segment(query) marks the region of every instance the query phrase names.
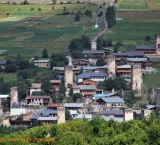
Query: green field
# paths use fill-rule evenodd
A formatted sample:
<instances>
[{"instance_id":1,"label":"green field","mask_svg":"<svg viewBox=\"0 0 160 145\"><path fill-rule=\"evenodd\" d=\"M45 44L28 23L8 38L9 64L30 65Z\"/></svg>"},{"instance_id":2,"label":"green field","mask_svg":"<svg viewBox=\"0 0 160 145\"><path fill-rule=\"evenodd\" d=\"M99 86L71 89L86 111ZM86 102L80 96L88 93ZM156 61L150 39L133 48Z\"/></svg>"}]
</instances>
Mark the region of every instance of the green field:
<instances>
[{"instance_id":1,"label":"green field","mask_svg":"<svg viewBox=\"0 0 160 145\"><path fill-rule=\"evenodd\" d=\"M81 35L85 33L91 38L95 36L103 27L97 29L93 29L92 26L95 23L91 21L91 18L84 15L85 10L90 10L94 13L98 12L98 8L96 5L86 4L84 9L84 4L72 4L54 5L54 10L52 10L53 5L14 5L0 4L0 11L1 14L0 19L0 43L1 55L3 51L6 56L14 55L19 53L27 57L32 57L37 54L41 54L42 50L47 47L49 53L56 52L54 53L62 52L68 45L70 41L74 38L80 37ZM81 11L83 15L79 22L75 22L74 19L75 14L77 11ZM62 15L64 7L65 6L67 11L71 13L68 15ZM31 8L34 8L34 11L31 11ZM38 8L41 8L41 11L38 11ZM1 58L5 57L5 55L0 57ZM6 15L7 12L10 15Z\"/></svg>"}]
</instances>

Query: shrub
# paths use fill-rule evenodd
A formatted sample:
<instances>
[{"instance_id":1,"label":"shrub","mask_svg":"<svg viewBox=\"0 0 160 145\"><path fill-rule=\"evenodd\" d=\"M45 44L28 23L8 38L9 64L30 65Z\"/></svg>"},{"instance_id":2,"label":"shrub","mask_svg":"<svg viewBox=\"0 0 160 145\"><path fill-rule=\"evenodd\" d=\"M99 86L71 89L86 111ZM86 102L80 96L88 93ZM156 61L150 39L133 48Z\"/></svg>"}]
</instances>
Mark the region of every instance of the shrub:
<instances>
[{"instance_id":1,"label":"shrub","mask_svg":"<svg viewBox=\"0 0 160 145\"><path fill-rule=\"evenodd\" d=\"M34 8L31 8L30 11L34 11Z\"/></svg>"},{"instance_id":2,"label":"shrub","mask_svg":"<svg viewBox=\"0 0 160 145\"><path fill-rule=\"evenodd\" d=\"M63 15L69 15L71 13L66 11L65 11L64 10Z\"/></svg>"},{"instance_id":3,"label":"shrub","mask_svg":"<svg viewBox=\"0 0 160 145\"><path fill-rule=\"evenodd\" d=\"M16 2L12 2L13 5L17 5L17 3Z\"/></svg>"},{"instance_id":4,"label":"shrub","mask_svg":"<svg viewBox=\"0 0 160 145\"><path fill-rule=\"evenodd\" d=\"M60 2L60 4L63 4L63 2Z\"/></svg>"},{"instance_id":5,"label":"shrub","mask_svg":"<svg viewBox=\"0 0 160 145\"><path fill-rule=\"evenodd\" d=\"M103 15L103 11L101 11L98 15L98 17L101 17Z\"/></svg>"},{"instance_id":6,"label":"shrub","mask_svg":"<svg viewBox=\"0 0 160 145\"><path fill-rule=\"evenodd\" d=\"M7 14L7 16L11 14L7 13L6 16Z\"/></svg>"},{"instance_id":7,"label":"shrub","mask_svg":"<svg viewBox=\"0 0 160 145\"><path fill-rule=\"evenodd\" d=\"M151 37L150 36L146 36L145 39L146 41L150 41L151 39Z\"/></svg>"},{"instance_id":8,"label":"shrub","mask_svg":"<svg viewBox=\"0 0 160 145\"><path fill-rule=\"evenodd\" d=\"M113 41L109 40L108 39L107 46L112 46L112 42Z\"/></svg>"},{"instance_id":9,"label":"shrub","mask_svg":"<svg viewBox=\"0 0 160 145\"><path fill-rule=\"evenodd\" d=\"M80 4L80 1L76 1L77 4Z\"/></svg>"},{"instance_id":10,"label":"shrub","mask_svg":"<svg viewBox=\"0 0 160 145\"><path fill-rule=\"evenodd\" d=\"M38 11L41 11L41 8L38 8Z\"/></svg>"},{"instance_id":11,"label":"shrub","mask_svg":"<svg viewBox=\"0 0 160 145\"><path fill-rule=\"evenodd\" d=\"M67 4L71 4L72 3L68 1Z\"/></svg>"},{"instance_id":12,"label":"shrub","mask_svg":"<svg viewBox=\"0 0 160 145\"><path fill-rule=\"evenodd\" d=\"M54 10L54 6L52 6L52 10Z\"/></svg>"}]
</instances>

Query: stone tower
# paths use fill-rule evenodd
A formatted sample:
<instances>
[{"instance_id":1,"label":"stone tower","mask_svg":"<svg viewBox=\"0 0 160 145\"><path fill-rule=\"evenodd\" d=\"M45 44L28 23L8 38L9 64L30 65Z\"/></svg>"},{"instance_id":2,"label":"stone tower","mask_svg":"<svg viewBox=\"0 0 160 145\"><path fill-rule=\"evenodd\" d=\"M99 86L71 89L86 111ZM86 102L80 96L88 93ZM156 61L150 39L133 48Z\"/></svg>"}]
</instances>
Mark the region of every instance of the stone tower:
<instances>
[{"instance_id":1,"label":"stone tower","mask_svg":"<svg viewBox=\"0 0 160 145\"><path fill-rule=\"evenodd\" d=\"M97 42L91 42L91 50L97 50Z\"/></svg>"},{"instance_id":2,"label":"stone tower","mask_svg":"<svg viewBox=\"0 0 160 145\"><path fill-rule=\"evenodd\" d=\"M112 54L108 55L107 61L108 71L108 77L115 77L116 75L116 69L115 71L116 68L115 63L115 59L114 55L110 55Z\"/></svg>"},{"instance_id":3,"label":"stone tower","mask_svg":"<svg viewBox=\"0 0 160 145\"><path fill-rule=\"evenodd\" d=\"M65 123L65 107L63 106L58 106L57 109L57 124L64 123Z\"/></svg>"},{"instance_id":4,"label":"stone tower","mask_svg":"<svg viewBox=\"0 0 160 145\"><path fill-rule=\"evenodd\" d=\"M160 33L155 35L156 39L156 49L157 55L160 55Z\"/></svg>"},{"instance_id":5,"label":"stone tower","mask_svg":"<svg viewBox=\"0 0 160 145\"><path fill-rule=\"evenodd\" d=\"M68 97L68 94L71 87L72 89L73 83L73 71L72 66L69 65L65 67L65 79L64 77L65 82L66 92L66 97Z\"/></svg>"},{"instance_id":6,"label":"stone tower","mask_svg":"<svg viewBox=\"0 0 160 145\"><path fill-rule=\"evenodd\" d=\"M124 121L128 121L133 120L133 111L134 113L133 109L129 108L124 108Z\"/></svg>"},{"instance_id":7,"label":"stone tower","mask_svg":"<svg viewBox=\"0 0 160 145\"><path fill-rule=\"evenodd\" d=\"M132 71L131 78L131 82L132 90L136 91L136 96L140 96L141 94L141 84L142 86L141 77L142 77L141 66L139 65L132 64L131 67L131 73Z\"/></svg>"},{"instance_id":8,"label":"stone tower","mask_svg":"<svg viewBox=\"0 0 160 145\"><path fill-rule=\"evenodd\" d=\"M10 89L10 107L14 104L18 104L18 88L17 87L13 87L11 88Z\"/></svg>"}]
</instances>

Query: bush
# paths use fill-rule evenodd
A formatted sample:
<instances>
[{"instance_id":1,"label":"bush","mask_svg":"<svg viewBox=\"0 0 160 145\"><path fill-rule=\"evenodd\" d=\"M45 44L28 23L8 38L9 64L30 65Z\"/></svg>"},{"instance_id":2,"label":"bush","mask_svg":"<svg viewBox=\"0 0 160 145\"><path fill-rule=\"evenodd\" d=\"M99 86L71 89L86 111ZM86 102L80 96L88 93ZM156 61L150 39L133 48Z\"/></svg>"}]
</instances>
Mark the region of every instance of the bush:
<instances>
[{"instance_id":1,"label":"bush","mask_svg":"<svg viewBox=\"0 0 160 145\"><path fill-rule=\"evenodd\" d=\"M17 3L16 2L12 2L13 5L17 5Z\"/></svg>"},{"instance_id":2,"label":"bush","mask_svg":"<svg viewBox=\"0 0 160 145\"><path fill-rule=\"evenodd\" d=\"M34 11L34 8L31 8L30 11Z\"/></svg>"},{"instance_id":3,"label":"bush","mask_svg":"<svg viewBox=\"0 0 160 145\"><path fill-rule=\"evenodd\" d=\"M69 12L64 11L63 14L64 15L69 15L71 13Z\"/></svg>"},{"instance_id":4,"label":"bush","mask_svg":"<svg viewBox=\"0 0 160 145\"><path fill-rule=\"evenodd\" d=\"M98 17L101 17L103 15L103 11L101 11L98 15Z\"/></svg>"},{"instance_id":5,"label":"bush","mask_svg":"<svg viewBox=\"0 0 160 145\"><path fill-rule=\"evenodd\" d=\"M67 4L71 4L72 3L68 1Z\"/></svg>"},{"instance_id":6,"label":"bush","mask_svg":"<svg viewBox=\"0 0 160 145\"><path fill-rule=\"evenodd\" d=\"M63 2L60 2L60 4L63 4Z\"/></svg>"},{"instance_id":7,"label":"bush","mask_svg":"<svg viewBox=\"0 0 160 145\"><path fill-rule=\"evenodd\" d=\"M112 46L112 42L113 41L109 40L108 39L107 46Z\"/></svg>"},{"instance_id":8,"label":"bush","mask_svg":"<svg viewBox=\"0 0 160 145\"><path fill-rule=\"evenodd\" d=\"M54 6L52 6L52 10L54 10Z\"/></svg>"},{"instance_id":9,"label":"bush","mask_svg":"<svg viewBox=\"0 0 160 145\"><path fill-rule=\"evenodd\" d=\"M150 36L146 36L145 39L146 41L150 41L151 39L151 37Z\"/></svg>"},{"instance_id":10,"label":"bush","mask_svg":"<svg viewBox=\"0 0 160 145\"><path fill-rule=\"evenodd\" d=\"M41 8L38 8L38 11L41 11Z\"/></svg>"},{"instance_id":11,"label":"bush","mask_svg":"<svg viewBox=\"0 0 160 145\"><path fill-rule=\"evenodd\" d=\"M77 4L80 4L80 1L76 1Z\"/></svg>"}]
</instances>

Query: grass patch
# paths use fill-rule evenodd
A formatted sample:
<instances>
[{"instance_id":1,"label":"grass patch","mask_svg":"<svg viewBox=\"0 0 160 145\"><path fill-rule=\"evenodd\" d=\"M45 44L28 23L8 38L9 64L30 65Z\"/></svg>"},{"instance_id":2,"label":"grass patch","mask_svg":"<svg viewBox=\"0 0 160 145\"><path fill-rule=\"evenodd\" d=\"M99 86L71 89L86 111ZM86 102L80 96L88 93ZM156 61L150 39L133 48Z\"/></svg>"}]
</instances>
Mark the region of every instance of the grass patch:
<instances>
[{"instance_id":1,"label":"grass patch","mask_svg":"<svg viewBox=\"0 0 160 145\"><path fill-rule=\"evenodd\" d=\"M17 81L16 73L0 73L0 77L3 77L6 82L13 82Z\"/></svg>"}]
</instances>

